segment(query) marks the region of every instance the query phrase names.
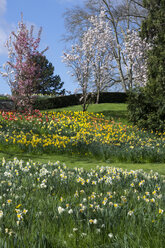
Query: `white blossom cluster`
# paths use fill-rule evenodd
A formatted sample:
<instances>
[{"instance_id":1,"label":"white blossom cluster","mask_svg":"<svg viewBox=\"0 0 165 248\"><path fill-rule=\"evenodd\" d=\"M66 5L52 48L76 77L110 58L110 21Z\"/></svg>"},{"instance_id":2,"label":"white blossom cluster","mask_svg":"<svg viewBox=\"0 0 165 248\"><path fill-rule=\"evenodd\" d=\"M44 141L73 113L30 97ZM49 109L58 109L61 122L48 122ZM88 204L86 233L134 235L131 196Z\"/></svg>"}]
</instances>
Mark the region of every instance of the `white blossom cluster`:
<instances>
[{"instance_id":1,"label":"white blossom cluster","mask_svg":"<svg viewBox=\"0 0 165 248\"><path fill-rule=\"evenodd\" d=\"M85 51L91 55L91 59L90 64L92 73L91 76L91 81L93 84L93 90L98 92L103 91L106 87L110 87L111 86L110 82L111 82L112 75L114 71L114 53L115 41L112 30L111 31L110 24L106 19L104 10L102 10L99 16L92 16L90 19L91 26L84 34L82 39L83 47L84 51Z\"/></svg>"},{"instance_id":2,"label":"white blossom cluster","mask_svg":"<svg viewBox=\"0 0 165 248\"><path fill-rule=\"evenodd\" d=\"M142 40L137 31L133 30L132 31L128 30L124 45L125 47L123 51L127 60L126 68L128 73L130 73L131 70L132 76L132 80L134 84L134 85L145 86L147 81L147 50L150 49L150 45L144 40Z\"/></svg>"},{"instance_id":3,"label":"white blossom cluster","mask_svg":"<svg viewBox=\"0 0 165 248\"><path fill-rule=\"evenodd\" d=\"M104 10L101 10L99 16L93 16L89 19L90 25L86 32L84 32L79 44L73 45L69 53L64 53L63 61L67 66L71 68L72 74L78 82L81 90L84 94L90 91L98 94L105 89L115 84L120 82L125 84L125 90L135 87L136 85L141 86L145 86L147 79L147 50L150 49L150 45L146 43L146 41L141 39L136 30L128 30L121 40L115 36L115 32L111 28L111 22L106 18L106 14Z\"/></svg>"},{"instance_id":4,"label":"white blossom cluster","mask_svg":"<svg viewBox=\"0 0 165 248\"><path fill-rule=\"evenodd\" d=\"M82 92L88 92L89 90L92 92L98 91L102 91L105 87L110 86L111 76L113 69L113 58L114 60L113 51L113 47L115 42L112 31L109 24L105 19L105 12L101 11L99 16L92 16L90 19L91 27L84 33L79 45L77 44L73 45L69 53L64 53L63 61L67 66L71 68L72 72L71 75L75 77L79 85Z\"/></svg>"}]
</instances>

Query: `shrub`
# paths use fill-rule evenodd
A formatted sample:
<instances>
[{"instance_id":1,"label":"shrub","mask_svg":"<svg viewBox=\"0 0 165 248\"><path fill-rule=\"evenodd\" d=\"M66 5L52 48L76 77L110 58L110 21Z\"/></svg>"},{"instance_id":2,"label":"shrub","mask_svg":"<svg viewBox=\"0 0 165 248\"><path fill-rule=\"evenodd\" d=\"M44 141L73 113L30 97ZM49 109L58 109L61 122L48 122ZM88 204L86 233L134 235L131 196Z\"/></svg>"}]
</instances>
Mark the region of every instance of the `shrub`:
<instances>
[{"instance_id":1,"label":"shrub","mask_svg":"<svg viewBox=\"0 0 165 248\"><path fill-rule=\"evenodd\" d=\"M163 132L165 129L165 99L156 99L158 98L152 96L149 91L145 88L140 88L140 89L130 92L128 98L128 117L131 122L133 122L133 124L137 124L140 128L145 128L156 131L157 130Z\"/></svg>"}]
</instances>

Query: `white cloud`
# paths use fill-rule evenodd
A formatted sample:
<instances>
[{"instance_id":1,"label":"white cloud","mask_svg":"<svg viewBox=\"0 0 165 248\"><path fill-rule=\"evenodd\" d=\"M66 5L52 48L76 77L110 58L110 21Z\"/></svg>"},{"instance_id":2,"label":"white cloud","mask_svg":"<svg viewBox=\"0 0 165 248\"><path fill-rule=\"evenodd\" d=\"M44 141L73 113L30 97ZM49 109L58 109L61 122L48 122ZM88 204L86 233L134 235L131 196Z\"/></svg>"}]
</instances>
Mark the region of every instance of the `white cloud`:
<instances>
[{"instance_id":1,"label":"white cloud","mask_svg":"<svg viewBox=\"0 0 165 248\"><path fill-rule=\"evenodd\" d=\"M6 0L0 0L0 55L5 54L6 54L7 51L5 47L4 48L4 44L7 38L6 25L5 21L3 16L6 10Z\"/></svg>"},{"instance_id":2,"label":"white cloud","mask_svg":"<svg viewBox=\"0 0 165 248\"><path fill-rule=\"evenodd\" d=\"M0 16L4 14L6 10L6 6L7 2L6 0L0 0Z\"/></svg>"},{"instance_id":3,"label":"white cloud","mask_svg":"<svg viewBox=\"0 0 165 248\"><path fill-rule=\"evenodd\" d=\"M7 49L5 47L5 43L11 30L11 26L5 19L4 15L6 11L7 1L8 0L0 0L0 55L4 55L5 54L6 56L7 52Z\"/></svg>"},{"instance_id":4,"label":"white cloud","mask_svg":"<svg viewBox=\"0 0 165 248\"><path fill-rule=\"evenodd\" d=\"M5 45L5 43L7 39L7 34L4 30L4 29L0 27L0 56L2 54L6 54L7 52L7 50L4 45Z\"/></svg>"}]
</instances>

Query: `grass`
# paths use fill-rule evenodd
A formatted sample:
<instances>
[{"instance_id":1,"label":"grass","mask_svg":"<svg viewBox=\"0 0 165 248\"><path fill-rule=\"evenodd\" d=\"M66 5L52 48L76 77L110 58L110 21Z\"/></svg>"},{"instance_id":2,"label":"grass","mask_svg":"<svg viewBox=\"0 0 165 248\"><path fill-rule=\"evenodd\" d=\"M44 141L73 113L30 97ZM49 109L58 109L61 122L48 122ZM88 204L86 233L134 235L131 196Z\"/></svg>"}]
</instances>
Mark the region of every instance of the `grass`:
<instances>
[{"instance_id":1,"label":"grass","mask_svg":"<svg viewBox=\"0 0 165 248\"><path fill-rule=\"evenodd\" d=\"M165 176L165 163L139 163L141 164L135 163L111 163L108 161L97 160L93 158L79 156L77 155L72 155L64 154L60 155L54 154L41 154L43 155L24 153L19 151L19 150L11 148L5 151L4 151L1 146L0 151L0 159L1 161L3 157L7 160L11 160L15 157L16 157L25 161L32 160L36 162L46 163L49 161L53 162L60 161L61 163L65 163L69 168L75 168L73 167L83 168L87 170L94 169L95 169L97 165L100 166L109 166L121 168L129 170L133 170L142 169L147 172L151 170Z\"/></svg>"},{"instance_id":2,"label":"grass","mask_svg":"<svg viewBox=\"0 0 165 248\"><path fill-rule=\"evenodd\" d=\"M2 95L4 96L0 95L0 100L5 100L9 99L8 96Z\"/></svg>"}]
</instances>

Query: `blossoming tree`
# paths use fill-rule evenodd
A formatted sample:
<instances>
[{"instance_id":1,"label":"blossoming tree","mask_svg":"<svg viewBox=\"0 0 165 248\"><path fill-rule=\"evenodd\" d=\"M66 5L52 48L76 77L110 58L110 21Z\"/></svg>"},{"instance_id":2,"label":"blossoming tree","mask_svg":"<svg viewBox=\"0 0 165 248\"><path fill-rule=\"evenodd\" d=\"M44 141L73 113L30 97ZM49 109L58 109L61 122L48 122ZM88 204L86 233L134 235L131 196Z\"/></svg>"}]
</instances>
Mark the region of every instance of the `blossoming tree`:
<instances>
[{"instance_id":1,"label":"blossoming tree","mask_svg":"<svg viewBox=\"0 0 165 248\"><path fill-rule=\"evenodd\" d=\"M103 0L86 0L82 6L78 6L66 10L64 15L65 19L65 26L67 30L64 36L64 41L73 41L81 39L81 38L88 28L91 27L91 21L89 17L94 16L94 18L99 15L102 8L105 14L105 18L104 18L110 27L115 41L113 45L113 54L114 58L111 66L115 66L114 74L113 79L115 83L119 88L126 92L130 90L134 84L130 79L131 77L128 78L129 66L127 59L124 53L124 44L129 30L140 30L141 22L147 15L147 11L144 7L141 0L132 1L126 0L119 1Z\"/></svg>"},{"instance_id":2,"label":"blossoming tree","mask_svg":"<svg viewBox=\"0 0 165 248\"><path fill-rule=\"evenodd\" d=\"M64 62L70 67L72 71L72 75L75 76L81 87L83 94L83 98L86 99L87 95L87 87L93 93L97 95L96 103L99 103L99 98L100 92L114 85L116 85L122 81L122 76L125 82L126 87L125 88L126 91L136 86L137 85L144 86L146 82L147 78L147 49L149 49L149 45L143 40L143 41L135 30L131 31L127 30L127 34L124 35L123 42L122 46L117 42L113 31L110 26L110 21L107 20L105 10L102 9L99 16L94 16L90 17L90 27L84 32L82 37L81 37L79 45L77 44L73 45L71 50L69 54L64 53ZM120 72L119 67L123 67L121 69L122 75Z\"/></svg>"},{"instance_id":3,"label":"blossoming tree","mask_svg":"<svg viewBox=\"0 0 165 248\"><path fill-rule=\"evenodd\" d=\"M91 65L90 63L91 59L91 55L88 50L84 49L85 48L81 45L83 44L74 44L69 52L69 53L64 52L63 57L63 61L67 66L71 68L71 76L73 76L76 80L78 82L79 88L76 90L82 92L82 96L80 100L82 102L83 110L84 111L88 110L87 109L89 97L90 89L89 80L91 76Z\"/></svg>"},{"instance_id":4,"label":"blossoming tree","mask_svg":"<svg viewBox=\"0 0 165 248\"><path fill-rule=\"evenodd\" d=\"M92 85L93 89L93 93L97 94L96 95L96 103L100 102L99 101L99 98L100 92L110 87L114 84L114 82L113 78L115 73L114 68L114 64L113 59L114 61L113 49L115 40L114 39L113 34L108 22L105 21L105 13L102 9L99 16L92 16L90 19L91 26L84 34L82 40L82 45L84 49L90 53L91 60L90 61L92 74L91 72L91 78L90 82Z\"/></svg>"},{"instance_id":5,"label":"blossoming tree","mask_svg":"<svg viewBox=\"0 0 165 248\"><path fill-rule=\"evenodd\" d=\"M113 67L112 65L113 55L111 47L114 40L111 34L111 30L108 25L104 20L104 11L101 11L99 17L95 16L90 18L91 23L91 27L84 33L82 38L79 44L73 45L69 53L64 53L63 61L67 66L71 68L72 72L72 76L76 78L80 87L78 90L81 90L82 94L83 106L83 110L86 110L87 102L88 97L89 99L89 92L97 95L97 104L99 101L99 96L101 91L108 87L112 84L112 77Z\"/></svg>"},{"instance_id":6,"label":"blossoming tree","mask_svg":"<svg viewBox=\"0 0 165 248\"><path fill-rule=\"evenodd\" d=\"M32 25L29 31L27 27L23 20L23 15L21 20L18 24L17 32L12 32L7 42L6 41L6 46L8 50L8 60L3 66L5 72L1 72L2 76L6 78L9 85L11 89L12 94L12 98L15 103L16 107L18 107L24 110L31 110L33 105L34 99L35 88L40 77L38 71L38 66L31 58L35 55L43 54L48 48L41 52L38 51L40 40L41 33L42 29L39 30L37 38L33 38L33 31L34 27Z\"/></svg>"},{"instance_id":7,"label":"blossoming tree","mask_svg":"<svg viewBox=\"0 0 165 248\"><path fill-rule=\"evenodd\" d=\"M138 86L142 87L146 85L147 81L147 52L151 47L149 43L148 43L144 40L142 40L137 31L133 30L128 30L127 33L124 44L124 48L122 52L123 53L125 69L126 69L126 76L128 81L128 85L130 85L130 88L135 88L133 87Z\"/></svg>"}]
</instances>

